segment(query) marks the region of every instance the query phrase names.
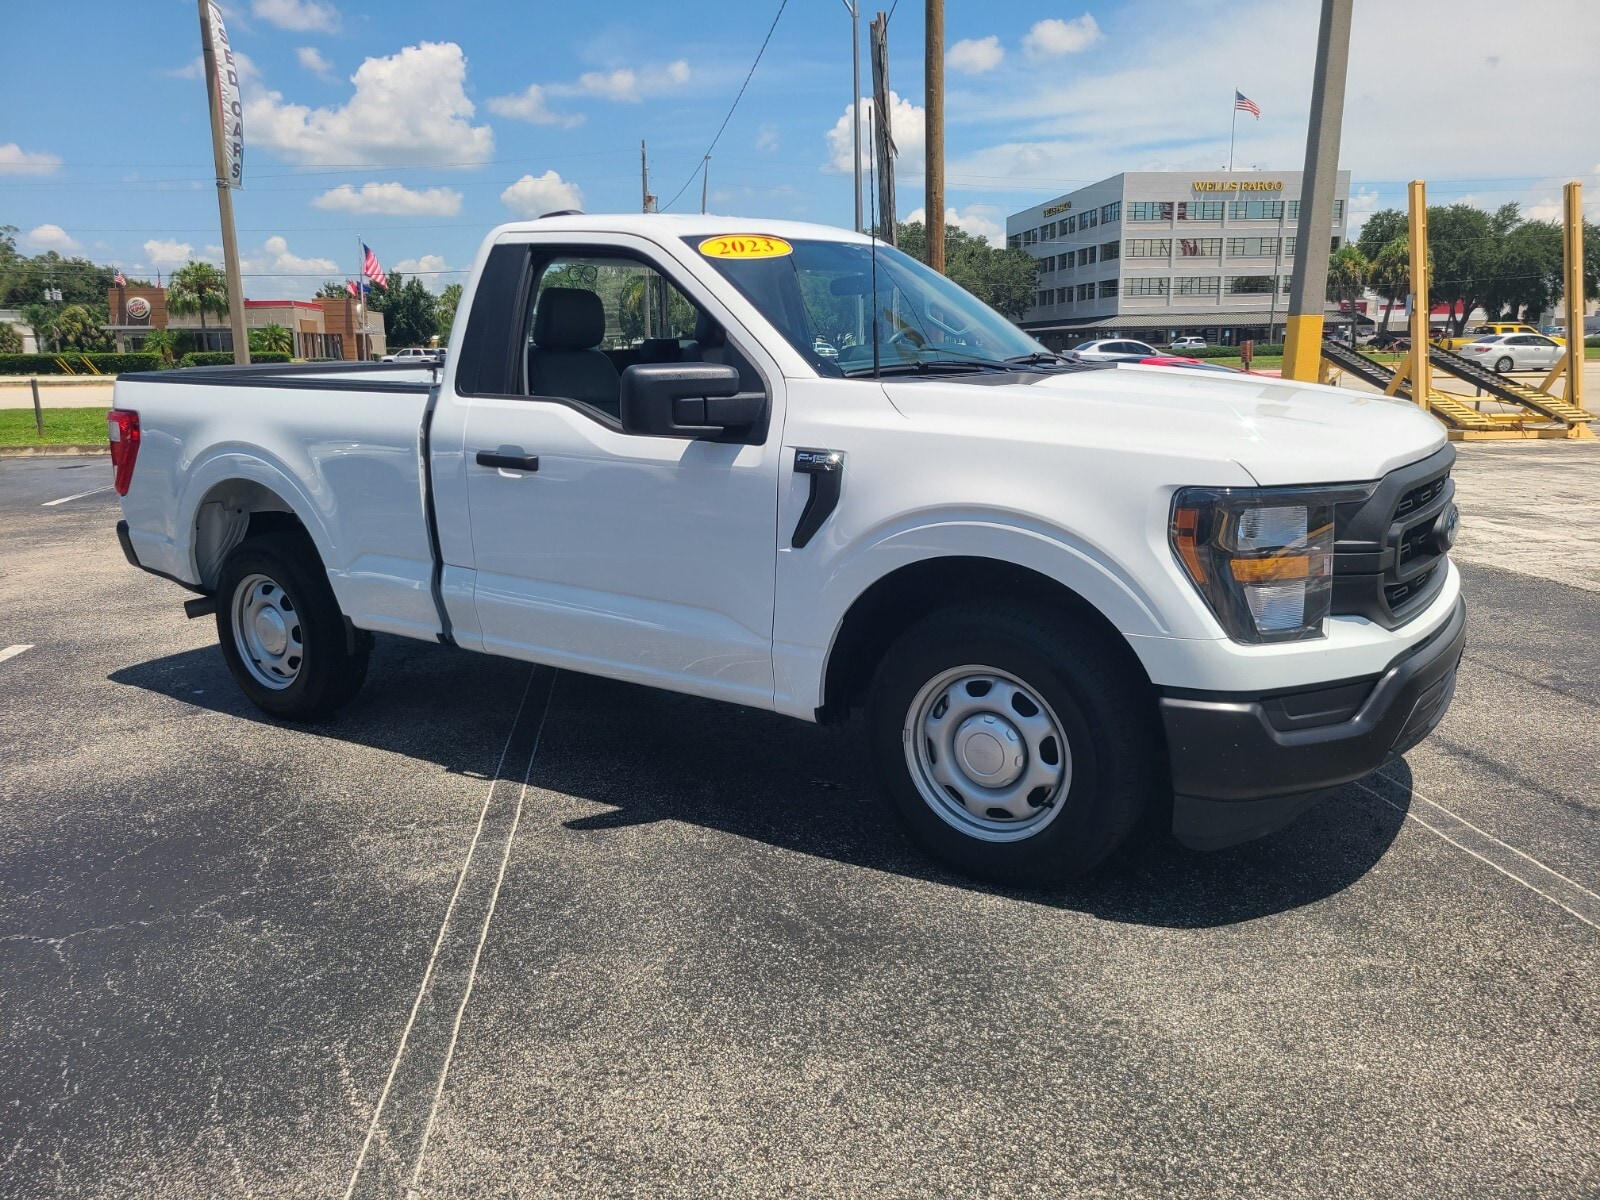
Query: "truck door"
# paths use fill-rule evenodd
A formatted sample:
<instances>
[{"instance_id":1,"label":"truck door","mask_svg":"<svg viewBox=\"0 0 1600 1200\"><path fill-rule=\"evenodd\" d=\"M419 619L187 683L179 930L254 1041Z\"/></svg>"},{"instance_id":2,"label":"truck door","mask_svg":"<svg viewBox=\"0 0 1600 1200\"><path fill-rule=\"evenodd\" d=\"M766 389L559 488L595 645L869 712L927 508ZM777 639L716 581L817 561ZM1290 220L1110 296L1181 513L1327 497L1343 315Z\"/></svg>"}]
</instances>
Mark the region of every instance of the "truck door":
<instances>
[{"instance_id":1,"label":"truck door","mask_svg":"<svg viewBox=\"0 0 1600 1200\"><path fill-rule=\"evenodd\" d=\"M485 650L761 707L771 707L776 510L784 395L782 377L746 335L728 325L697 281L680 282L644 242L624 251L614 235L600 243L496 247L524 255L500 392L484 391L490 377L479 374L476 394L464 396L463 463L470 516L476 612ZM621 373L636 362L725 361L740 367L744 389L765 391L772 411L763 445L624 434L617 416ZM457 376L457 390L475 388L470 374Z\"/></svg>"}]
</instances>

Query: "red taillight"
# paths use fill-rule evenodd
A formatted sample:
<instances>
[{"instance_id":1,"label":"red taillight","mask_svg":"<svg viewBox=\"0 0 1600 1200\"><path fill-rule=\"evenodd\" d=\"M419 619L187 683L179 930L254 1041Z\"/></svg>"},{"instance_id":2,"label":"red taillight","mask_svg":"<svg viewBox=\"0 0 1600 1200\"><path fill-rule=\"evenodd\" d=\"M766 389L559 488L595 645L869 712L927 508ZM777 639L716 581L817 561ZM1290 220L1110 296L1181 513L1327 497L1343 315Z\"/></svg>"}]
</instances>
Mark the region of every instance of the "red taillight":
<instances>
[{"instance_id":1,"label":"red taillight","mask_svg":"<svg viewBox=\"0 0 1600 1200\"><path fill-rule=\"evenodd\" d=\"M128 492L137 457L141 437L138 413L130 410L113 409L108 414L107 420L111 459L114 470L114 487L118 495L125 496Z\"/></svg>"}]
</instances>

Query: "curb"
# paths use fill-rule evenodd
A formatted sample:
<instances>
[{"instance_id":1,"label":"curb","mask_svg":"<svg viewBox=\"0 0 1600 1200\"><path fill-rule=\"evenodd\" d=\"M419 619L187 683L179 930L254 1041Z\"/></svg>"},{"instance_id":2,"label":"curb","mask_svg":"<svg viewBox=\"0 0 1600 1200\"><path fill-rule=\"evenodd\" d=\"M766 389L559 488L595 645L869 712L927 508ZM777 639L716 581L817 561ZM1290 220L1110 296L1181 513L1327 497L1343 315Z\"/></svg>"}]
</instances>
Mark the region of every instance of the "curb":
<instances>
[{"instance_id":1,"label":"curb","mask_svg":"<svg viewBox=\"0 0 1600 1200\"><path fill-rule=\"evenodd\" d=\"M60 387L97 386L107 386L116 383L117 375L85 376L8 376L0 376L0 388L28 388L31 382L36 382L41 389Z\"/></svg>"},{"instance_id":2,"label":"curb","mask_svg":"<svg viewBox=\"0 0 1600 1200\"><path fill-rule=\"evenodd\" d=\"M109 456L109 446L105 444L47 444L43 445L0 446L0 458L17 458L51 456Z\"/></svg>"}]
</instances>

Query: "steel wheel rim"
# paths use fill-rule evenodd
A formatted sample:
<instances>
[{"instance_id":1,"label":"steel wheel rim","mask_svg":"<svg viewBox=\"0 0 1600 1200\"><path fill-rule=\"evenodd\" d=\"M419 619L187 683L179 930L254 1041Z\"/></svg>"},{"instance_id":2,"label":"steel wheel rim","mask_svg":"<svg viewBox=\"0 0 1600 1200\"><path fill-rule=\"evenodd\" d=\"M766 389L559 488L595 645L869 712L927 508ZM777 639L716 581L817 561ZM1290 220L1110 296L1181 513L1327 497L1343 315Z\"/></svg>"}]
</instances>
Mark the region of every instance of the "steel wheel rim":
<instances>
[{"instance_id":1,"label":"steel wheel rim","mask_svg":"<svg viewBox=\"0 0 1600 1200\"><path fill-rule=\"evenodd\" d=\"M1013 842L1036 836L1057 818L1072 784L1071 752L1062 723L1037 690L1015 676L987 665L964 665L940 673L922 687L908 706L903 735L907 766L919 794L941 820L964 835L987 842Z\"/></svg>"},{"instance_id":2,"label":"steel wheel rim","mask_svg":"<svg viewBox=\"0 0 1600 1200\"><path fill-rule=\"evenodd\" d=\"M250 574L235 587L231 609L231 619L235 642L246 670L258 683L272 690L284 690L295 682L304 664L304 645L300 614L292 599L276 581L263 574Z\"/></svg>"}]
</instances>

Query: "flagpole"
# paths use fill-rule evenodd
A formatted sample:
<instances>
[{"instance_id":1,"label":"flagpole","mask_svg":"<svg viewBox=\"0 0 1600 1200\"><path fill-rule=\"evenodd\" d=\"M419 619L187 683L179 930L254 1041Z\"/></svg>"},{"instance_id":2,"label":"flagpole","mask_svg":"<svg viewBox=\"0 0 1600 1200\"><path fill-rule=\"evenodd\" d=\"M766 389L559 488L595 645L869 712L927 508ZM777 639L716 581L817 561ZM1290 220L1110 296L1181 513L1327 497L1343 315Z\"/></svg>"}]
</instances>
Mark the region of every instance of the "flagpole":
<instances>
[{"instance_id":1,"label":"flagpole","mask_svg":"<svg viewBox=\"0 0 1600 1200\"><path fill-rule=\"evenodd\" d=\"M366 338L366 313L365 298L366 292L364 267L365 255L364 239L358 234L358 269L355 278L359 325L357 332L357 351L359 360L365 362L368 357Z\"/></svg>"},{"instance_id":2,"label":"flagpole","mask_svg":"<svg viewBox=\"0 0 1600 1200\"><path fill-rule=\"evenodd\" d=\"M1234 147L1237 117L1239 91L1235 88L1235 100L1232 107L1232 116L1230 124L1230 148L1227 172L1231 173L1233 169Z\"/></svg>"}]
</instances>

